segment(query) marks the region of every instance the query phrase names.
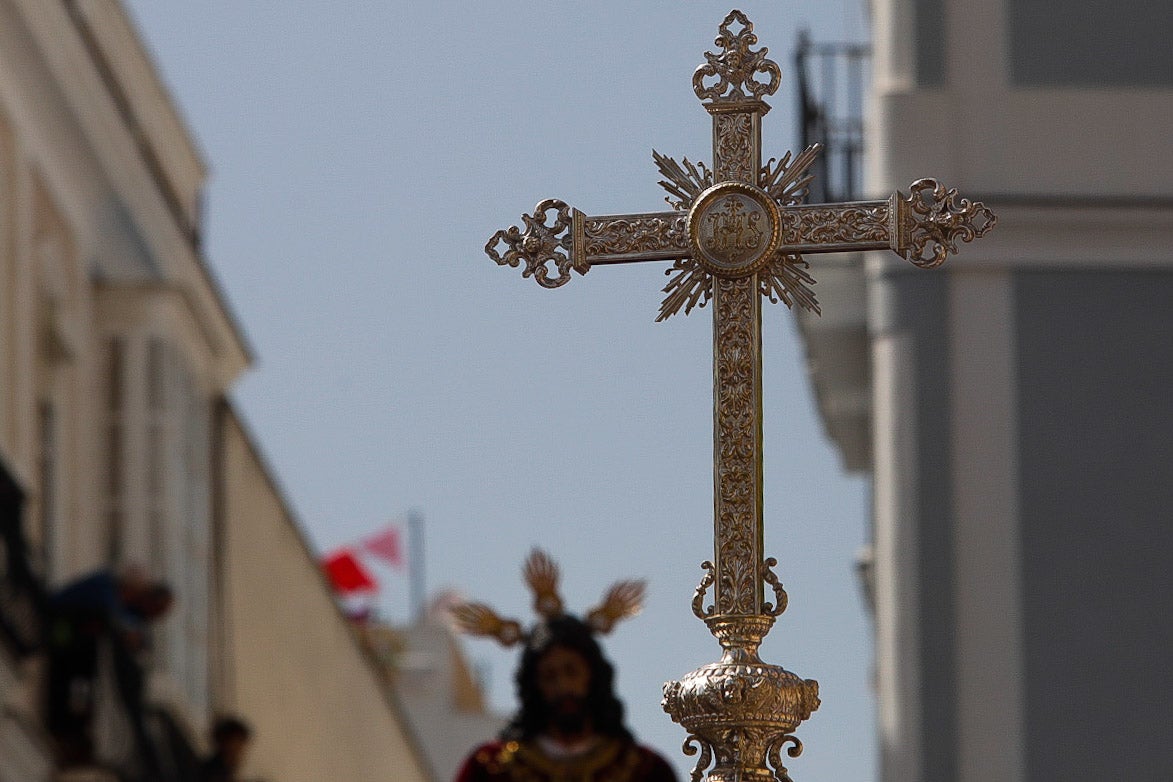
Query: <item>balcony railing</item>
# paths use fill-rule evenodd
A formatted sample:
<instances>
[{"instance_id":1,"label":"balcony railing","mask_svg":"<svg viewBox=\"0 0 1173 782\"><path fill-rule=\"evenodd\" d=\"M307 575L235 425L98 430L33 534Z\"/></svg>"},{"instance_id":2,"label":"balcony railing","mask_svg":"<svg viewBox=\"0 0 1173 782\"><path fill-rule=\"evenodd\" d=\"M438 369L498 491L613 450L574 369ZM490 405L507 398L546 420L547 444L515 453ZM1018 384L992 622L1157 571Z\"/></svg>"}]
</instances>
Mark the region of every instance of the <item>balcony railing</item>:
<instances>
[{"instance_id":1,"label":"balcony railing","mask_svg":"<svg viewBox=\"0 0 1173 782\"><path fill-rule=\"evenodd\" d=\"M814 176L807 200L813 204L858 200L862 193L864 142L863 105L871 56L870 45L855 43L812 43L808 33L802 32L794 54L798 84L800 137L804 148L814 143L822 143L826 149L813 170Z\"/></svg>"},{"instance_id":2,"label":"balcony railing","mask_svg":"<svg viewBox=\"0 0 1173 782\"><path fill-rule=\"evenodd\" d=\"M31 567L27 543L22 528L23 493L4 467L0 465L0 571L0 641L16 659L27 657L42 646L46 611L46 595L44 585Z\"/></svg>"},{"instance_id":3,"label":"balcony railing","mask_svg":"<svg viewBox=\"0 0 1173 782\"><path fill-rule=\"evenodd\" d=\"M146 698L146 671L134 654L112 634L106 634L97 644L88 708L82 723L81 752L70 758L62 758L70 765L100 768L114 775L122 782L199 782L200 760L183 730L167 711L148 702ZM63 737L76 742L78 735ZM51 677L55 666L49 665Z\"/></svg>"},{"instance_id":4,"label":"balcony railing","mask_svg":"<svg viewBox=\"0 0 1173 782\"><path fill-rule=\"evenodd\" d=\"M134 655L108 633L95 644L92 674L79 686L88 693L92 706L80 729L85 741L79 751L52 735L52 725L45 726L60 756L56 760L63 765L103 771L122 782L199 782L199 760L179 725L163 710L148 705L144 697L145 671ZM0 649L18 661L37 654L53 660L49 634L53 629L54 616L46 586L33 568L22 524L24 493L0 463ZM52 676L61 674L50 661L44 687L67 693L72 683L52 682Z\"/></svg>"}]
</instances>

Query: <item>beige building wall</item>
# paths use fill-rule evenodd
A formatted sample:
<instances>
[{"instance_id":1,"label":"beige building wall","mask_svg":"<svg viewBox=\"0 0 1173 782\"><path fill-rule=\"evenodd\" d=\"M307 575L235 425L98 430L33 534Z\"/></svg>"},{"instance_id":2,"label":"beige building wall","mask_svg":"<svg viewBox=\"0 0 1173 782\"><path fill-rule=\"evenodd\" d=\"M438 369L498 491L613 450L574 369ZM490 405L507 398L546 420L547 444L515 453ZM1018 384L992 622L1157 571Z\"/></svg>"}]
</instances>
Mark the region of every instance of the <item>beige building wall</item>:
<instances>
[{"instance_id":1,"label":"beige building wall","mask_svg":"<svg viewBox=\"0 0 1173 782\"><path fill-rule=\"evenodd\" d=\"M210 442L211 404L249 363L248 350L200 256L194 208L203 182L204 166L119 4L113 0L58 2L0 0L0 462L25 499L18 519L40 587L50 591L96 568L138 564L174 583L178 607L158 630L150 662L149 699L162 707L198 747L215 701L207 680L210 615L208 605L210 490L206 453ZM43 656L0 645L0 781L35 782L49 778L53 765L42 723ZM112 743L97 742L100 759L117 765L127 744L107 728ZM8 582L0 610L27 611L30 603L14 601Z\"/></svg>"},{"instance_id":2,"label":"beige building wall","mask_svg":"<svg viewBox=\"0 0 1173 782\"><path fill-rule=\"evenodd\" d=\"M219 403L251 361L250 349L201 253L198 211L206 167L119 0L0 0L0 467L23 499L19 520L37 585L50 591L95 568L134 564L170 581L178 597L173 612L155 630L148 668L149 729L169 724L184 752L205 750L208 723L217 712L233 710L257 727L250 778L281 782L338 779L350 782L428 779L394 702L347 627L266 468L236 418L217 414ZM40 707L45 655L0 635L0 782L47 782L58 779ZM92 779L111 779L109 769L141 766L140 748L114 720L99 720L96 761L107 768ZM0 611L7 620L32 603L13 601L6 552L0 547Z\"/></svg>"},{"instance_id":3,"label":"beige building wall","mask_svg":"<svg viewBox=\"0 0 1173 782\"><path fill-rule=\"evenodd\" d=\"M395 698L335 602L325 580L244 426L228 409L223 419L224 605L228 623L226 674L230 681L228 706L249 719L257 731L245 777L284 782L315 782L332 779L350 782L422 781L431 779L413 738L407 733Z\"/></svg>"}]
</instances>

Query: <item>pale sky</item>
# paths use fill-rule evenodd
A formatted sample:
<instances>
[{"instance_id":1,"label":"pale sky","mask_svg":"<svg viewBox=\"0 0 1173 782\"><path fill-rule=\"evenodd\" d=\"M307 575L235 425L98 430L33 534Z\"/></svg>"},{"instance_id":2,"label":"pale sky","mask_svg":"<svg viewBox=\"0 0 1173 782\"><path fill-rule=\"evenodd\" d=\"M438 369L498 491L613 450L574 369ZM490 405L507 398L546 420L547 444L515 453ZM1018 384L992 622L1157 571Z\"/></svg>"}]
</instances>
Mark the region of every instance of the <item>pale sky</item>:
<instances>
[{"instance_id":1,"label":"pale sky","mask_svg":"<svg viewBox=\"0 0 1173 782\"><path fill-rule=\"evenodd\" d=\"M692 763L679 752L685 733L659 709L661 684L719 658L719 646L689 608L701 561L712 557L711 323L708 309L655 324L667 263L599 269L553 292L492 263L482 248L495 230L515 224L543 198L557 197L589 214L666 210L650 151L710 161L710 120L691 88L691 77L731 6L712 2L462 3L403 4L386 0L210 0L200 3L126 0L213 172L207 192L206 254L259 359L233 394L313 545L322 551L355 541L415 507L426 516L428 587L452 587L529 622L533 618L519 569L531 545L543 546L561 563L567 607L582 613L618 578L643 577L650 582L646 611L605 639L633 730L686 773ZM823 707L797 731L807 750L787 765L796 780L866 780L875 777L871 631L852 565L867 537L868 487L862 478L845 476L817 418L792 317L782 305L765 306L766 555L775 556L791 602L763 647L763 659L820 682ZM797 147L792 51L800 28L809 28L817 42L864 38L867 23L858 0L741 3L784 76L763 133L764 158ZM465 648L488 671L491 701L501 711L513 710L513 654L472 639ZM392 570L376 569L383 585L379 608L392 621L408 618L408 579Z\"/></svg>"}]
</instances>

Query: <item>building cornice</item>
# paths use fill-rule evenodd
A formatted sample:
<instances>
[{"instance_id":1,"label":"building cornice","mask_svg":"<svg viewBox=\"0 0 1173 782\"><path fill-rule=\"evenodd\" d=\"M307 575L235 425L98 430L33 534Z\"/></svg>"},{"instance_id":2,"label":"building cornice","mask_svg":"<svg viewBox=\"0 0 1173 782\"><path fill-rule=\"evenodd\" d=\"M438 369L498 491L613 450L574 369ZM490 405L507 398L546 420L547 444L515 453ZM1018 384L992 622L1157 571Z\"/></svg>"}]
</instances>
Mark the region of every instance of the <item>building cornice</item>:
<instances>
[{"instance_id":1,"label":"building cornice","mask_svg":"<svg viewBox=\"0 0 1173 782\"><path fill-rule=\"evenodd\" d=\"M196 209L186 208L176 183L167 170L166 162L157 148L151 132L136 111L132 91L151 89L163 98L163 102L169 109L169 119L180 128L183 147L190 155L189 165L195 163L201 187L206 168L166 91L149 62L148 57L119 3L105 3L105 13L118 15L125 34L118 36L120 45L131 47L140 66L134 75L139 80L148 80L148 85L134 84L134 78L124 81L103 46L102 38L113 37L111 33L101 34L91 19L95 13L92 0L61 0L93 65L163 200L181 232L197 251L201 243L199 216Z\"/></svg>"},{"instance_id":2,"label":"building cornice","mask_svg":"<svg viewBox=\"0 0 1173 782\"><path fill-rule=\"evenodd\" d=\"M167 196L139 141L145 136L141 125L136 129L119 106L119 99L110 91L107 78L121 79L129 105L145 105L143 95L155 91L155 104L168 100L129 22L116 0L0 0L11 7L25 25L38 51L40 63L28 63L22 67L44 68L50 83L56 87L84 146L76 151L95 160L115 198L124 204L140 230L163 278L189 288L194 303L205 312L203 319L215 334L219 376L231 380L253 362L254 354L218 280L173 208L175 202ZM105 15L104 34L110 41L126 39L137 52L137 58L123 55L119 71L107 67L105 77L76 21L82 5L93 29L95 19ZM202 181L203 166L183 125L161 124L184 137L171 148L186 160L188 182ZM155 115L166 118L174 109L161 109ZM115 35L121 24L122 38Z\"/></svg>"}]
</instances>

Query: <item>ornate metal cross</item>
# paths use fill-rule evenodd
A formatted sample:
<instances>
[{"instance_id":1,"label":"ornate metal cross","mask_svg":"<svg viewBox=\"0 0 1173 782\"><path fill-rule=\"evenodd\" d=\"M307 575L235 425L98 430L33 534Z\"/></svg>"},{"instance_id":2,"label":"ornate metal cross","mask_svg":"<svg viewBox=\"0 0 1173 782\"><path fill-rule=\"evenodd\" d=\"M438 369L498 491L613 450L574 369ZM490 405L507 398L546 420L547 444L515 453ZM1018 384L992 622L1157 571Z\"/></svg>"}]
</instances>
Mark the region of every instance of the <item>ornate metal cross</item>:
<instances>
[{"instance_id":1,"label":"ornate metal cross","mask_svg":"<svg viewBox=\"0 0 1173 782\"><path fill-rule=\"evenodd\" d=\"M741 11L731 11L719 28L718 47L694 73L692 86L713 120L713 169L652 153L673 211L590 217L558 200L541 201L519 226L496 232L485 250L499 265L523 266L522 274L551 289L596 266L647 261L673 261L657 321L712 301L714 346L714 560L702 564L705 573L692 603L695 614L704 620L724 650L722 659L665 685L663 708L689 732L683 751L700 755L692 776L694 782L714 763L709 780L791 780L781 761L781 749L797 758L803 745L791 732L819 706L817 683L761 661L757 650L788 599L763 550L761 383L761 298L819 312L804 254L890 249L923 269L939 266L958 243L984 235L997 221L990 210L929 178L916 181L907 196L898 191L886 200L835 204L803 205L819 145L762 165L760 145L761 120L770 108L761 97L775 93L782 75L764 47L758 50L752 25ZM712 604L705 606L707 588L713 587Z\"/></svg>"}]
</instances>

